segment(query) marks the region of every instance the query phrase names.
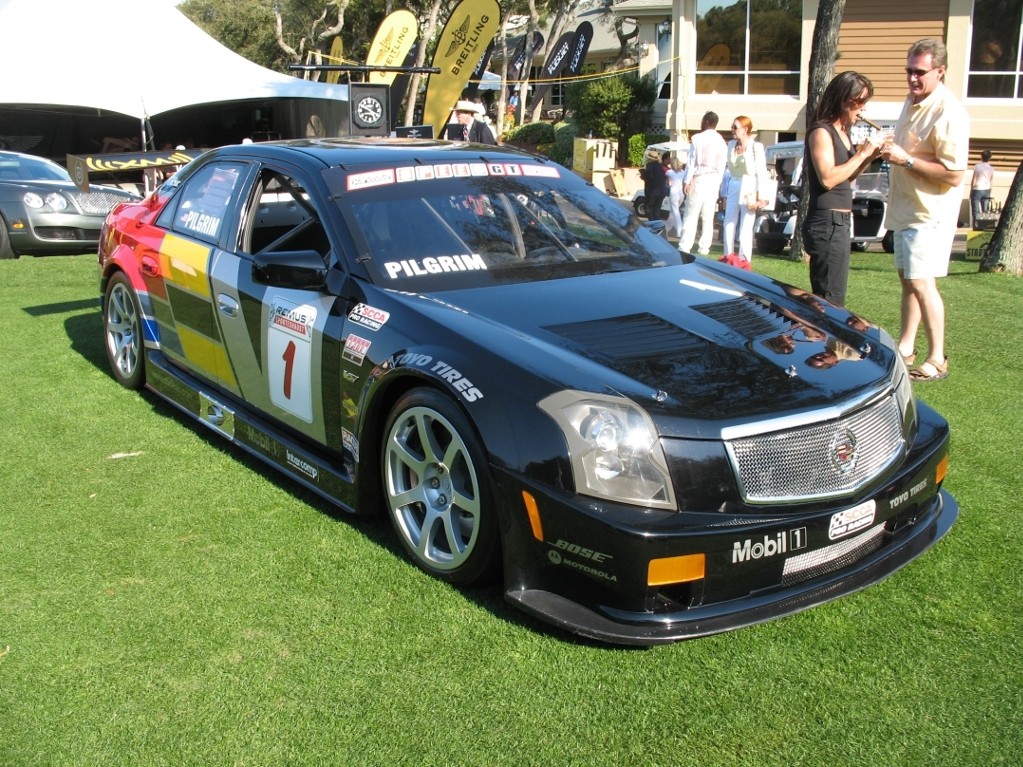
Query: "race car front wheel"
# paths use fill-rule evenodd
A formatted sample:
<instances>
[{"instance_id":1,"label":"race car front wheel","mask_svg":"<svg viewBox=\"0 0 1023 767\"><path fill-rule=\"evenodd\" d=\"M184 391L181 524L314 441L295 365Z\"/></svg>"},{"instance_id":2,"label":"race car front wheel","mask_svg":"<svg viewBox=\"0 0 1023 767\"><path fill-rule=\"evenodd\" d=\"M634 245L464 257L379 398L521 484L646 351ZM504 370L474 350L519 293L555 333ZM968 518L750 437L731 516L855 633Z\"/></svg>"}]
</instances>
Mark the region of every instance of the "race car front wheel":
<instances>
[{"instance_id":1,"label":"race car front wheel","mask_svg":"<svg viewBox=\"0 0 1023 767\"><path fill-rule=\"evenodd\" d=\"M489 579L494 574L499 558L498 533L491 486L484 453L469 421L447 397L433 389L413 389L401 397L392 409L385 429L386 439L382 449L382 477L388 511L402 546L421 569L445 581L460 585L469 585Z\"/></svg>"},{"instance_id":2,"label":"race car front wheel","mask_svg":"<svg viewBox=\"0 0 1023 767\"><path fill-rule=\"evenodd\" d=\"M104 295L102 308L103 312L104 340L109 364L114 377L120 384L130 389L140 389L145 382L143 341L141 327L141 312L134 292L128 280L122 273L118 272L110 278Z\"/></svg>"}]
</instances>

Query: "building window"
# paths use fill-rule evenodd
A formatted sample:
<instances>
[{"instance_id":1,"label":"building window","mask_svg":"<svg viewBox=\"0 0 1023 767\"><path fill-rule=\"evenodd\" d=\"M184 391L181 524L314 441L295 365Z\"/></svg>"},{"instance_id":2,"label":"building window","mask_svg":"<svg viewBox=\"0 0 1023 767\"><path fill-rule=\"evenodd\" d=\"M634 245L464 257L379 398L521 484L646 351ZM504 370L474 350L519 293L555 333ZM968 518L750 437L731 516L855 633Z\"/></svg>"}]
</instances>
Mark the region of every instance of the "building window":
<instances>
[{"instance_id":1,"label":"building window","mask_svg":"<svg viewBox=\"0 0 1023 767\"><path fill-rule=\"evenodd\" d=\"M1021 59L1021 36L1023 32L1023 0L975 0L967 93L968 97L1023 99L1023 63Z\"/></svg>"},{"instance_id":2,"label":"building window","mask_svg":"<svg viewBox=\"0 0 1023 767\"><path fill-rule=\"evenodd\" d=\"M669 30L665 35L659 28L657 32L658 63L656 71L656 80L658 84L657 99L666 100L671 98L671 77L674 61L672 54L672 37Z\"/></svg>"},{"instance_id":3,"label":"building window","mask_svg":"<svg viewBox=\"0 0 1023 767\"><path fill-rule=\"evenodd\" d=\"M697 0L697 38L695 91L699 94L783 95L799 97L799 89L802 12L802 0Z\"/></svg>"}]
</instances>

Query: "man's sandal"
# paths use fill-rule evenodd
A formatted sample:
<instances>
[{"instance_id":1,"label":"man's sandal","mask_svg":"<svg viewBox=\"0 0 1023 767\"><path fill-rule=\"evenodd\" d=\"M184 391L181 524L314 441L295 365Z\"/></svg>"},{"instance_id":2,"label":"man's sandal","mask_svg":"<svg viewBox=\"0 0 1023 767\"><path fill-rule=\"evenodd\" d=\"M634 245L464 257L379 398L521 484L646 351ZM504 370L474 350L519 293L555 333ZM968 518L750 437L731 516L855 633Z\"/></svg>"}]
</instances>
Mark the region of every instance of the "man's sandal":
<instances>
[{"instance_id":1,"label":"man's sandal","mask_svg":"<svg viewBox=\"0 0 1023 767\"><path fill-rule=\"evenodd\" d=\"M932 381L942 380L948 376L948 358L946 357L943 363L939 365L926 361L914 369L910 373L910 379L915 382Z\"/></svg>"},{"instance_id":2,"label":"man's sandal","mask_svg":"<svg viewBox=\"0 0 1023 767\"><path fill-rule=\"evenodd\" d=\"M900 350L899 354L903 362L907 368L911 367L915 361L916 357L916 352L915 350L908 354L902 354Z\"/></svg>"}]
</instances>

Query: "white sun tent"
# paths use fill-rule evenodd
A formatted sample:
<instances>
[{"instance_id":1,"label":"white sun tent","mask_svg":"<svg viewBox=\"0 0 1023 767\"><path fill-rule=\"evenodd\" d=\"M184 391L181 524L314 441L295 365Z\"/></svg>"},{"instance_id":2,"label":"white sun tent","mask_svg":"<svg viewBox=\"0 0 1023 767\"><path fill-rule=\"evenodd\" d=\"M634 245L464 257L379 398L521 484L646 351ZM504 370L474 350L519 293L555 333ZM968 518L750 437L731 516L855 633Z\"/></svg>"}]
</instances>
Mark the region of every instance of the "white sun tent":
<instances>
[{"instance_id":1,"label":"white sun tent","mask_svg":"<svg viewBox=\"0 0 1023 767\"><path fill-rule=\"evenodd\" d=\"M189 105L270 97L333 99L347 100L347 86L307 81L258 66L221 45L168 3L145 0L81 0L54 4L38 0L0 0L0 70L3 74L0 104L57 104L90 107L142 118Z\"/></svg>"},{"instance_id":2,"label":"white sun tent","mask_svg":"<svg viewBox=\"0 0 1023 767\"><path fill-rule=\"evenodd\" d=\"M189 106L269 99L348 101L348 86L313 82L263 68L221 45L165 0L76 0L72 2L49 3L44 0L0 0L0 107L8 110L56 106L127 116L143 120Z\"/></svg>"}]
</instances>

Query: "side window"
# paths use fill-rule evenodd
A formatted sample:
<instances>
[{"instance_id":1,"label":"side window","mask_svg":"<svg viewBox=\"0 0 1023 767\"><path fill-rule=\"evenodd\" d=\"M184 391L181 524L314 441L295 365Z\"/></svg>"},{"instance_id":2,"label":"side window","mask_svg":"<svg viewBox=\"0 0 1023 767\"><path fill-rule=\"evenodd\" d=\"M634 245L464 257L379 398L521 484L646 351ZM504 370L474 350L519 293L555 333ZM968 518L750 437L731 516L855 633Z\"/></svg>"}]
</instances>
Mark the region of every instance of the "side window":
<instances>
[{"instance_id":1,"label":"side window","mask_svg":"<svg viewBox=\"0 0 1023 767\"><path fill-rule=\"evenodd\" d=\"M268 167L261 172L243 224L241 250L254 255L265 253L313 250L326 260L330 249L325 230L309 199L309 195L299 179Z\"/></svg>"},{"instance_id":2,"label":"side window","mask_svg":"<svg viewBox=\"0 0 1023 767\"><path fill-rule=\"evenodd\" d=\"M232 163L211 163L194 174L187 180L179 194L179 201L170 228L179 233L214 244L218 244L232 205L237 198L239 183L243 173L243 166Z\"/></svg>"}]
</instances>

